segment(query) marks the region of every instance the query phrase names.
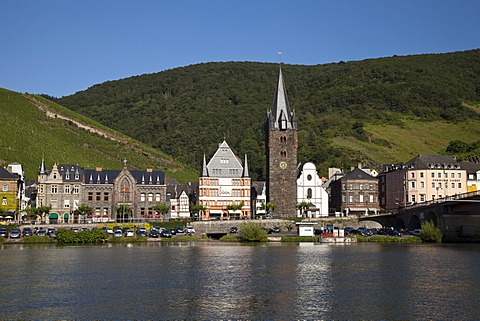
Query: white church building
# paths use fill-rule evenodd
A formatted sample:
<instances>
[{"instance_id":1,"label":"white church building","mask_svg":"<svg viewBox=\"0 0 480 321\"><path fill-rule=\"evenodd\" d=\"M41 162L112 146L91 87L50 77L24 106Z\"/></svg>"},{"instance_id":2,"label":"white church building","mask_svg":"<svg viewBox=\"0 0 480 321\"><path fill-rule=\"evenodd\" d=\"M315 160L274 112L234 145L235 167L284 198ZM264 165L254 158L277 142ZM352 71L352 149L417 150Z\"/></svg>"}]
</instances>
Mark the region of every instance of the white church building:
<instances>
[{"instance_id":1,"label":"white church building","mask_svg":"<svg viewBox=\"0 0 480 321\"><path fill-rule=\"evenodd\" d=\"M317 172L316 167L312 162L308 162L300 166L299 171L299 175L297 179L297 203L301 203L305 202L311 204L309 208L305 211L298 209L297 214L298 217L318 218L323 217L328 217L328 212L329 206L328 202L329 198L328 194L324 188L322 187L323 183Z\"/></svg>"}]
</instances>

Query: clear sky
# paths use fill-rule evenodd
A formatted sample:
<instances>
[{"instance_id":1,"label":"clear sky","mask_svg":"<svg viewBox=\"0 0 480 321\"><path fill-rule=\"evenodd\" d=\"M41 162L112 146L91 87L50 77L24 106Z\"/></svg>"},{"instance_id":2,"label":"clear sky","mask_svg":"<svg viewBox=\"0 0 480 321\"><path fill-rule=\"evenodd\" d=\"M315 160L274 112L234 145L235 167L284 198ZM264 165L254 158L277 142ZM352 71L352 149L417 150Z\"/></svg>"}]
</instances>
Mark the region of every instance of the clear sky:
<instances>
[{"instance_id":1,"label":"clear sky","mask_svg":"<svg viewBox=\"0 0 480 321\"><path fill-rule=\"evenodd\" d=\"M0 87L20 92L43 93L58 97L72 94L103 82L205 62L236 61L279 62L277 51L281 51L283 63L310 65L400 55L452 52L480 48L480 0L229 0L2 0L0 4Z\"/></svg>"}]
</instances>

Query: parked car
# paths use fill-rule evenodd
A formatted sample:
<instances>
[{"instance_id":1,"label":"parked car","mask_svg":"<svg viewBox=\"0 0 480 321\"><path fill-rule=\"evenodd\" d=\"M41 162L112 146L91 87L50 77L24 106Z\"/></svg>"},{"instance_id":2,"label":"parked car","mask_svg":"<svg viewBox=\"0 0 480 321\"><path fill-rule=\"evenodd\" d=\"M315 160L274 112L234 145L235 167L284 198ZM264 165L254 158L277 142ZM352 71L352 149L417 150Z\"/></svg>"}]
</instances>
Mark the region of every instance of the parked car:
<instances>
[{"instance_id":1,"label":"parked car","mask_svg":"<svg viewBox=\"0 0 480 321\"><path fill-rule=\"evenodd\" d=\"M119 229L118 229L114 231L114 236L117 237L123 237L123 234L121 230Z\"/></svg>"},{"instance_id":2,"label":"parked car","mask_svg":"<svg viewBox=\"0 0 480 321\"><path fill-rule=\"evenodd\" d=\"M316 235L317 236L322 235L323 231L322 229L314 229L314 235Z\"/></svg>"},{"instance_id":3,"label":"parked car","mask_svg":"<svg viewBox=\"0 0 480 321\"><path fill-rule=\"evenodd\" d=\"M238 232L238 228L236 227L231 227L230 229L230 233L237 233Z\"/></svg>"},{"instance_id":4,"label":"parked car","mask_svg":"<svg viewBox=\"0 0 480 321\"><path fill-rule=\"evenodd\" d=\"M23 229L22 232L23 237L30 236L34 235L33 234L33 232L31 228L27 227Z\"/></svg>"},{"instance_id":5,"label":"parked car","mask_svg":"<svg viewBox=\"0 0 480 321\"><path fill-rule=\"evenodd\" d=\"M176 232L179 233L185 233L185 229L181 226L176 226L178 227L174 227L176 228Z\"/></svg>"},{"instance_id":6,"label":"parked car","mask_svg":"<svg viewBox=\"0 0 480 321\"><path fill-rule=\"evenodd\" d=\"M160 236L162 237L171 238L172 236L171 232L169 231L171 230L164 229L162 231L161 229Z\"/></svg>"},{"instance_id":7,"label":"parked car","mask_svg":"<svg viewBox=\"0 0 480 321\"><path fill-rule=\"evenodd\" d=\"M135 235L134 231L130 229L125 229L124 232L125 237L134 237Z\"/></svg>"},{"instance_id":8,"label":"parked car","mask_svg":"<svg viewBox=\"0 0 480 321\"><path fill-rule=\"evenodd\" d=\"M139 227L137 230L137 235L141 236L145 236L145 237L147 236L147 232L146 228L142 227Z\"/></svg>"},{"instance_id":9,"label":"parked car","mask_svg":"<svg viewBox=\"0 0 480 321\"><path fill-rule=\"evenodd\" d=\"M46 231L44 228L39 228L36 233L37 236L47 236Z\"/></svg>"},{"instance_id":10,"label":"parked car","mask_svg":"<svg viewBox=\"0 0 480 321\"><path fill-rule=\"evenodd\" d=\"M419 236L420 236L420 229L413 229L415 230L410 230L409 233L410 235Z\"/></svg>"},{"instance_id":11,"label":"parked car","mask_svg":"<svg viewBox=\"0 0 480 321\"><path fill-rule=\"evenodd\" d=\"M194 230L193 226L186 226L186 229L185 230L187 234L194 234L195 232L195 228Z\"/></svg>"},{"instance_id":12,"label":"parked car","mask_svg":"<svg viewBox=\"0 0 480 321\"><path fill-rule=\"evenodd\" d=\"M48 228L46 234L48 236L52 238L55 238L55 229L53 228Z\"/></svg>"},{"instance_id":13,"label":"parked car","mask_svg":"<svg viewBox=\"0 0 480 321\"><path fill-rule=\"evenodd\" d=\"M176 228L170 228L169 230L172 235L176 235L177 231L176 232Z\"/></svg>"},{"instance_id":14,"label":"parked car","mask_svg":"<svg viewBox=\"0 0 480 321\"><path fill-rule=\"evenodd\" d=\"M149 237L154 238L158 238L160 236L160 232L156 229L154 229L152 228L149 233Z\"/></svg>"},{"instance_id":15,"label":"parked car","mask_svg":"<svg viewBox=\"0 0 480 321\"><path fill-rule=\"evenodd\" d=\"M401 233L396 230L392 229L388 229L390 230L387 230L385 235L392 236L396 236L401 237L402 235Z\"/></svg>"},{"instance_id":16,"label":"parked car","mask_svg":"<svg viewBox=\"0 0 480 321\"><path fill-rule=\"evenodd\" d=\"M7 228L0 228L0 237L8 238L9 233L8 232Z\"/></svg>"},{"instance_id":17,"label":"parked car","mask_svg":"<svg viewBox=\"0 0 480 321\"><path fill-rule=\"evenodd\" d=\"M280 231L281 231L279 227L274 227L271 229L273 233L280 233Z\"/></svg>"},{"instance_id":18,"label":"parked car","mask_svg":"<svg viewBox=\"0 0 480 321\"><path fill-rule=\"evenodd\" d=\"M21 237L21 233L19 229L17 228L15 228L10 231L10 238L13 239L17 239Z\"/></svg>"}]
</instances>

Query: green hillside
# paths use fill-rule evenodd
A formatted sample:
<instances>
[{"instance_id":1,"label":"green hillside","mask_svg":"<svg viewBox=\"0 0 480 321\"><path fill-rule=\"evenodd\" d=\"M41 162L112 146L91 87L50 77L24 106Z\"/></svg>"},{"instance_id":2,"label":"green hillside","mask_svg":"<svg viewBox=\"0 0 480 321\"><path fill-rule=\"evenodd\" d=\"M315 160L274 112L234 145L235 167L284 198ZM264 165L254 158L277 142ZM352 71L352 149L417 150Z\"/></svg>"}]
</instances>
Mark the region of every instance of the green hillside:
<instances>
[{"instance_id":1,"label":"green hillside","mask_svg":"<svg viewBox=\"0 0 480 321\"><path fill-rule=\"evenodd\" d=\"M27 179L36 179L39 166L43 156L49 169L55 163L73 163L89 169L100 167L108 169L121 169L123 159L127 160L130 169L141 169L152 168L167 171L167 176L175 178L182 182L196 179L197 172L180 163L176 162L169 156L136 140L114 131L87 118L39 96L17 93L0 88L0 117L1 121L0 130L0 165L4 166L12 162L17 162L23 165ZM52 117L47 116L46 111L51 113ZM78 124L86 127L81 129Z\"/></svg>"},{"instance_id":2,"label":"green hillside","mask_svg":"<svg viewBox=\"0 0 480 321\"><path fill-rule=\"evenodd\" d=\"M349 168L359 162L375 165L409 160L412 156L421 153L445 153L450 141L457 140L468 145L478 141L480 124L480 49L462 52L385 58L311 66L281 65L291 106L296 111L299 122L299 162L314 161L325 176L328 166ZM224 137L237 155L248 154L252 179L265 179L265 160L263 124L266 112L271 106L278 77L279 66L275 64L244 62L200 64L103 83L59 100L61 104L116 130L135 138L198 168L204 153L210 158Z\"/></svg>"}]
</instances>

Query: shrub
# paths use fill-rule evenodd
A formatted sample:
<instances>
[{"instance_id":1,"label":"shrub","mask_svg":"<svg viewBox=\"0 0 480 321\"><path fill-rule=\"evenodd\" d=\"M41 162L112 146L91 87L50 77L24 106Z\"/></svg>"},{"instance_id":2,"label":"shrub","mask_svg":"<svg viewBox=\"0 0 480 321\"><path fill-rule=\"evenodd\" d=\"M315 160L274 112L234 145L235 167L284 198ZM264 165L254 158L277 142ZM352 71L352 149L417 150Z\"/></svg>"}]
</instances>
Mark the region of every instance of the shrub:
<instances>
[{"instance_id":1,"label":"shrub","mask_svg":"<svg viewBox=\"0 0 480 321\"><path fill-rule=\"evenodd\" d=\"M242 241L253 242L267 241L268 240L268 236L266 231L262 229L262 227L260 224L252 222L247 222L249 223L244 223L240 226L239 233L240 238Z\"/></svg>"},{"instance_id":2,"label":"shrub","mask_svg":"<svg viewBox=\"0 0 480 321\"><path fill-rule=\"evenodd\" d=\"M437 227L435 225L432 221L426 221L421 224L420 238L425 242L433 242L440 243L442 240L442 235L441 230Z\"/></svg>"},{"instance_id":3,"label":"shrub","mask_svg":"<svg viewBox=\"0 0 480 321\"><path fill-rule=\"evenodd\" d=\"M77 243L98 243L108 238L108 234L102 230L97 230L85 231L75 232L71 230L65 229L59 229L56 233L56 240L60 243L64 244Z\"/></svg>"}]
</instances>

